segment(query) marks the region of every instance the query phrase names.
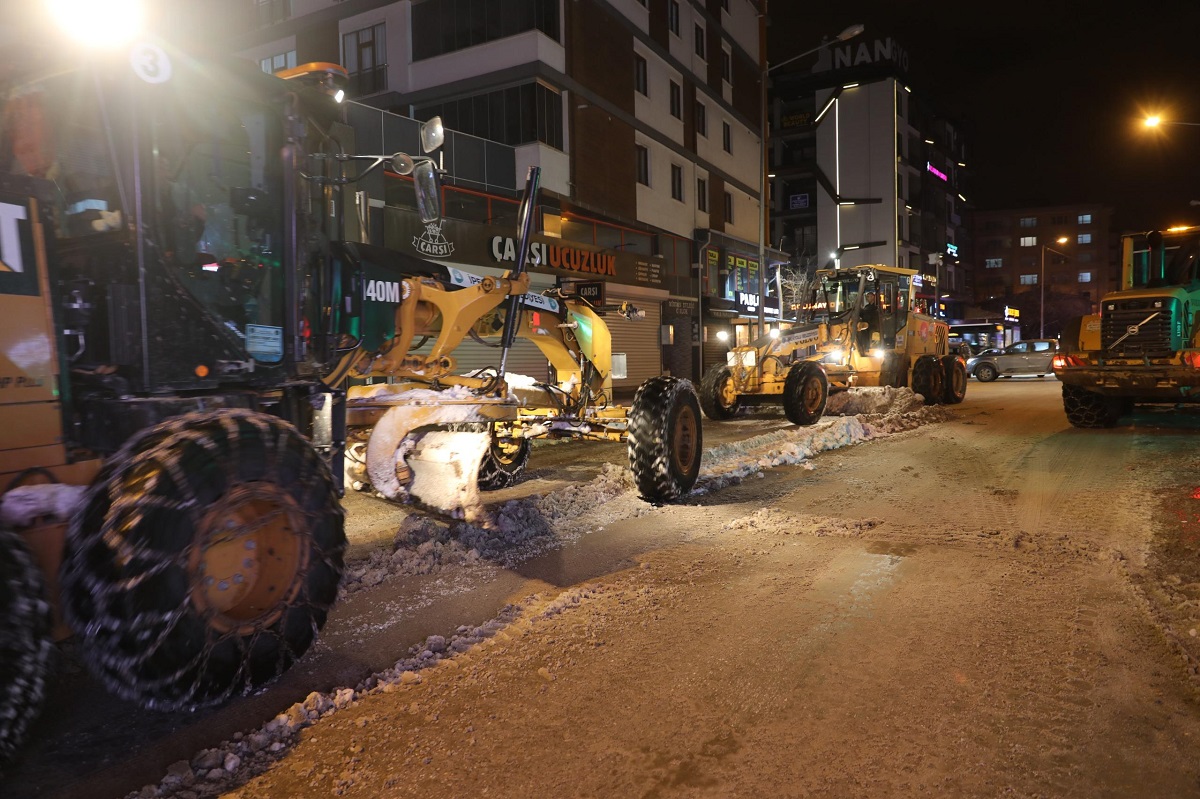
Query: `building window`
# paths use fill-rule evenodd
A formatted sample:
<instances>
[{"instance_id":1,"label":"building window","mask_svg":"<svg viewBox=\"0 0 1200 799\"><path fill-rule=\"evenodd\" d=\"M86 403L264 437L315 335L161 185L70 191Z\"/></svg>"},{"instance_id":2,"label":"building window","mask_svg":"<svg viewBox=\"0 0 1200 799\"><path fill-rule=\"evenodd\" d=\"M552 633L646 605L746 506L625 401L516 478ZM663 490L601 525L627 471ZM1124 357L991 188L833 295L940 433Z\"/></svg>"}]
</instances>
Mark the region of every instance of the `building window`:
<instances>
[{"instance_id":1,"label":"building window","mask_svg":"<svg viewBox=\"0 0 1200 799\"><path fill-rule=\"evenodd\" d=\"M1003 268L1003 258L997 257L999 258L985 258L985 268Z\"/></svg>"},{"instance_id":2,"label":"building window","mask_svg":"<svg viewBox=\"0 0 1200 799\"><path fill-rule=\"evenodd\" d=\"M722 125L723 149L728 153L732 154L732 142L731 127L728 122L723 122Z\"/></svg>"},{"instance_id":3,"label":"building window","mask_svg":"<svg viewBox=\"0 0 1200 799\"><path fill-rule=\"evenodd\" d=\"M721 63L721 69L722 79L726 82L732 83L732 76L731 55L730 51L723 48L722 50Z\"/></svg>"},{"instance_id":4,"label":"building window","mask_svg":"<svg viewBox=\"0 0 1200 799\"><path fill-rule=\"evenodd\" d=\"M1082 233L1077 235L1077 242L1080 244L1090 244L1092 241L1092 233Z\"/></svg>"},{"instance_id":5,"label":"building window","mask_svg":"<svg viewBox=\"0 0 1200 799\"><path fill-rule=\"evenodd\" d=\"M635 90L645 96L648 96L647 61L641 56L635 53L634 58L634 64Z\"/></svg>"},{"instance_id":6,"label":"building window","mask_svg":"<svg viewBox=\"0 0 1200 799\"><path fill-rule=\"evenodd\" d=\"M678 36L679 35L680 13L680 8L678 0L669 0L668 5L668 25L670 32Z\"/></svg>"},{"instance_id":7,"label":"building window","mask_svg":"<svg viewBox=\"0 0 1200 799\"><path fill-rule=\"evenodd\" d=\"M671 80L669 93L670 97L670 112L672 116L678 119L682 119L682 93L681 86L677 83Z\"/></svg>"},{"instance_id":8,"label":"building window","mask_svg":"<svg viewBox=\"0 0 1200 799\"><path fill-rule=\"evenodd\" d=\"M684 198L683 189L683 171L682 167L676 164L671 164L671 190L672 198L682 202Z\"/></svg>"},{"instance_id":9,"label":"building window","mask_svg":"<svg viewBox=\"0 0 1200 799\"><path fill-rule=\"evenodd\" d=\"M1085 263L1089 263L1093 261L1093 253L1087 252L1083 252L1078 254L1075 260L1079 262Z\"/></svg>"},{"instance_id":10,"label":"building window","mask_svg":"<svg viewBox=\"0 0 1200 799\"><path fill-rule=\"evenodd\" d=\"M729 191L724 192L725 220L728 224L733 222L733 213L734 209L733 202L733 197Z\"/></svg>"},{"instance_id":11,"label":"building window","mask_svg":"<svg viewBox=\"0 0 1200 799\"><path fill-rule=\"evenodd\" d=\"M1019 219L1019 226L1023 228L1032 228L1037 226L1037 217L1023 217Z\"/></svg>"},{"instance_id":12,"label":"building window","mask_svg":"<svg viewBox=\"0 0 1200 799\"><path fill-rule=\"evenodd\" d=\"M542 83L532 82L446 102L415 107L413 117L424 120L439 114L447 128L511 146L516 146L536 141L563 150L562 94Z\"/></svg>"},{"instance_id":13,"label":"building window","mask_svg":"<svg viewBox=\"0 0 1200 799\"><path fill-rule=\"evenodd\" d=\"M697 178L696 193L696 203L699 211L704 212L708 212L708 191L707 180L703 178Z\"/></svg>"},{"instance_id":14,"label":"building window","mask_svg":"<svg viewBox=\"0 0 1200 799\"><path fill-rule=\"evenodd\" d=\"M1038 282L1038 274L1022 274L1020 277L1020 285L1036 285Z\"/></svg>"},{"instance_id":15,"label":"building window","mask_svg":"<svg viewBox=\"0 0 1200 799\"><path fill-rule=\"evenodd\" d=\"M1078 283L1088 283L1092 282L1092 271L1082 271L1078 273Z\"/></svg>"},{"instance_id":16,"label":"building window","mask_svg":"<svg viewBox=\"0 0 1200 799\"><path fill-rule=\"evenodd\" d=\"M506 0L502 3L492 0L429 0L411 5L413 60L418 61L534 30L538 31L556 42L561 41L560 30L559 0Z\"/></svg>"},{"instance_id":17,"label":"building window","mask_svg":"<svg viewBox=\"0 0 1200 799\"><path fill-rule=\"evenodd\" d=\"M695 125L698 135L707 137L706 106L698 100L695 107Z\"/></svg>"},{"instance_id":18,"label":"building window","mask_svg":"<svg viewBox=\"0 0 1200 799\"><path fill-rule=\"evenodd\" d=\"M273 74L281 70L290 69L296 67L296 51L292 50L285 53L278 54L274 56L261 59L260 65L264 72L268 74Z\"/></svg>"},{"instance_id":19,"label":"building window","mask_svg":"<svg viewBox=\"0 0 1200 799\"><path fill-rule=\"evenodd\" d=\"M1019 241L1020 247L1030 247L1037 246L1037 236L1022 236Z\"/></svg>"},{"instance_id":20,"label":"building window","mask_svg":"<svg viewBox=\"0 0 1200 799\"><path fill-rule=\"evenodd\" d=\"M695 24L695 53L702 59L707 60L706 53L706 33L703 25Z\"/></svg>"},{"instance_id":21,"label":"building window","mask_svg":"<svg viewBox=\"0 0 1200 799\"><path fill-rule=\"evenodd\" d=\"M643 185L650 186L649 154L647 147L635 144L636 160L637 182Z\"/></svg>"},{"instance_id":22,"label":"building window","mask_svg":"<svg viewBox=\"0 0 1200 799\"><path fill-rule=\"evenodd\" d=\"M385 26L382 22L373 26L344 34L342 38L343 49L342 62L348 73L347 94L352 97L360 97L387 90L387 68Z\"/></svg>"},{"instance_id":23,"label":"building window","mask_svg":"<svg viewBox=\"0 0 1200 799\"><path fill-rule=\"evenodd\" d=\"M256 0L255 3L258 22L259 26L266 26L275 24L291 18L291 0Z\"/></svg>"},{"instance_id":24,"label":"building window","mask_svg":"<svg viewBox=\"0 0 1200 799\"><path fill-rule=\"evenodd\" d=\"M1080 214L1078 217L1078 224L1084 225L1092 223L1092 214Z\"/></svg>"}]
</instances>

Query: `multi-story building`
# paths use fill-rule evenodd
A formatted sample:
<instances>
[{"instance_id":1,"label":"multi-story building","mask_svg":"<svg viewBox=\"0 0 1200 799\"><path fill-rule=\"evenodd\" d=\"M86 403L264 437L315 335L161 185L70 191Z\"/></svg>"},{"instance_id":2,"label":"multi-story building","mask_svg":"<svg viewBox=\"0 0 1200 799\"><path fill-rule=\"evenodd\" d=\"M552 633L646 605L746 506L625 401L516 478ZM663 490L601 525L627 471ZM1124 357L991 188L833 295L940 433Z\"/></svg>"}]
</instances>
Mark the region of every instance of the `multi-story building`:
<instances>
[{"instance_id":1,"label":"multi-story building","mask_svg":"<svg viewBox=\"0 0 1200 799\"><path fill-rule=\"evenodd\" d=\"M387 151L404 127L401 116L425 120L436 114L458 134L448 175L443 234L454 250L438 257L482 274L509 266L505 241L514 235L513 202L529 165L542 167L542 191L535 221L535 242L544 245L547 258L531 270L536 288L604 280L608 300L632 300L647 316L638 323L612 317L615 349L629 353L629 385L663 371L699 378L705 340L717 358L731 342L758 334L748 327L759 315L760 32L757 8L749 0L224 0L243 23L233 47L271 72L313 62L338 62L348 70L349 119L360 149ZM371 201L382 221L373 234L389 247L412 250L422 231L400 193L383 184ZM778 297L763 303L772 321L778 317ZM605 264L602 270L581 271L572 264Z\"/></svg>"},{"instance_id":2,"label":"multi-story building","mask_svg":"<svg viewBox=\"0 0 1200 799\"><path fill-rule=\"evenodd\" d=\"M893 37L851 39L820 50L807 70L801 61L791 70L772 75L771 128L771 240L810 268L880 263L919 270L919 309L955 319L969 294L962 262L969 252L967 144L959 125L937 113L908 82L909 54Z\"/></svg>"},{"instance_id":3,"label":"multi-story building","mask_svg":"<svg viewBox=\"0 0 1200 799\"><path fill-rule=\"evenodd\" d=\"M1058 336L1065 319L1097 311L1101 296L1117 287L1119 279L1119 237L1112 230L1113 208L1092 203L1084 204L974 212L973 219L975 250L970 264L974 272L975 301L980 307L994 310L1006 307L1019 309L1024 337Z\"/></svg>"}]
</instances>

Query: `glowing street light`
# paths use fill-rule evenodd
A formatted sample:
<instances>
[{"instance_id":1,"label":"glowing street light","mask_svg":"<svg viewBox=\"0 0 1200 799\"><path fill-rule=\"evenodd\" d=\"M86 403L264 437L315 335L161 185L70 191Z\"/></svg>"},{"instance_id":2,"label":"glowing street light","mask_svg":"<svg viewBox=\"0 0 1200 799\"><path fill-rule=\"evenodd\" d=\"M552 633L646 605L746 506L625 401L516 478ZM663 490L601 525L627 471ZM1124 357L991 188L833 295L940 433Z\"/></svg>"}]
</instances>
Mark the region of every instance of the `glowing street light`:
<instances>
[{"instance_id":1,"label":"glowing street light","mask_svg":"<svg viewBox=\"0 0 1200 799\"><path fill-rule=\"evenodd\" d=\"M1041 247L1041 265L1039 281L1040 290L1039 325L1039 338L1045 338L1044 319L1045 291L1045 256L1047 251L1053 252L1068 258L1071 257L1067 254L1043 244ZM1069 241L1065 235L1056 239L1056 243L1061 244L1065 244Z\"/></svg>"},{"instance_id":2,"label":"glowing street light","mask_svg":"<svg viewBox=\"0 0 1200 799\"><path fill-rule=\"evenodd\" d=\"M1200 123L1194 122L1187 122L1168 120L1164 119L1159 115L1149 115L1143 119L1143 126L1149 128L1157 128L1166 125L1193 126L1200 127Z\"/></svg>"},{"instance_id":3,"label":"glowing street light","mask_svg":"<svg viewBox=\"0 0 1200 799\"><path fill-rule=\"evenodd\" d=\"M142 0L106 0L100 3L93 0L45 0L44 6L59 28L72 38L90 47L101 48L116 48L128 43L141 33L144 23L144 10Z\"/></svg>"}]
</instances>

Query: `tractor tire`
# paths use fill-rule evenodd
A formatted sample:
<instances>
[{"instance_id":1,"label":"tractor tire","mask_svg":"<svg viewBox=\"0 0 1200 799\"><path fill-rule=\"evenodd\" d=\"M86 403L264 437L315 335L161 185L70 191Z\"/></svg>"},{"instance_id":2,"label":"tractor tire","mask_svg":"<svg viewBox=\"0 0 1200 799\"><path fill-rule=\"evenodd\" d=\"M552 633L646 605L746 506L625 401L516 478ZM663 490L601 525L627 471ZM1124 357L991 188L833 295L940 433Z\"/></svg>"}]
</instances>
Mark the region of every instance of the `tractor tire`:
<instances>
[{"instance_id":1,"label":"tractor tire","mask_svg":"<svg viewBox=\"0 0 1200 799\"><path fill-rule=\"evenodd\" d=\"M919 358L913 368L911 383L912 391L923 396L926 405L935 405L942 399L944 382L942 366L938 360L930 355Z\"/></svg>"},{"instance_id":2,"label":"tractor tire","mask_svg":"<svg viewBox=\"0 0 1200 799\"><path fill-rule=\"evenodd\" d=\"M336 598L346 544L343 515L328 466L293 426L274 416L247 410L225 410L188 414L168 420L134 437L101 469L69 527L61 577L64 616L78 634L84 661L97 678L116 695L156 710L188 710L217 704L236 694L247 693L280 675L308 650Z\"/></svg>"},{"instance_id":3,"label":"tractor tire","mask_svg":"<svg viewBox=\"0 0 1200 799\"><path fill-rule=\"evenodd\" d=\"M514 438L501 438L495 435L494 428L491 444L486 452L479 468L478 485L481 490L499 490L513 485L517 478L526 467L530 457L532 446L530 439L522 437Z\"/></svg>"},{"instance_id":4,"label":"tractor tire","mask_svg":"<svg viewBox=\"0 0 1200 799\"><path fill-rule=\"evenodd\" d=\"M943 377L943 390L941 401L948 405L961 403L966 397L968 379L965 364L962 358L956 355L947 355L942 357L941 362Z\"/></svg>"},{"instance_id":5,"label":"tractor tire","mask_svg":"<svg viewBox=\"0 0 1200 799\"><path fill-rule=\"evenodd\" d=\"M715 364L703 375L699 388L699 401L705 415L712 420L721 421L731 418L741 410L741 404L734 390L731 370L727 364Z\"/></svg>"},{"instance_id":6,"label":"tractor tire","mask_svg":"<svg viewBox=\"0 0 1200 799\"><path fill-rule=\"evenodd\" d=\"M9 761L24 741L29 728L40 712L44 698L46 674L53 651L51 607L46 598L42 575L20 536L7 528L0 528L0 767Z\"/></svg>"},{"instance_id":7,"label":"tractor tire","mask_svg":"<svg viewBox=\"0 0 1200 799\"><path fill-rule=\"evenodd\" d=\"M829 392L827 375L820 363L806 361L795 365L789 371L785 381L782 399L784 411L787 417L793 424L804 426L815 424L822 417L827 404Z\"/></svg>"},{"instance_id":8,"label":"tractor tire","mask_svg":"<svg viewBox=\"0 0 1200 799\"><path fill-rule=\"evenodd\" d=\"M1063 385L1062 390L1064 410L1070 423L1077 428L1095 429L1113 427L1119 419L1126 405L1122 398L1107 397L1087 390L1079 386Z\"/></svg>"},{"instance_id":9,"label":"tractor tire","mask_svg":"<svg viewBox=\"0 0 1200 799\"><path fill-rule=\"evenodd\" d=\"M702 432L699 402L691 382L685 379L661 376L648 379L639 387L630 410L628 433L628 459L637 487L644 498L652 502L665 502L677 499L689 492L698 477L702 454Z\"/></svg>"},{"instance_id":10,"label":"tractor tire","mask_svg":"<svg viewBox=\"0 0 1200 799\"><path fill-rule=\"evenodd\" d=\"M974 374L975 378L981 382L991 382L997 380L998 373L995 367L987 363L979 364L975 367Z\"/></svg>"}]
</instances>

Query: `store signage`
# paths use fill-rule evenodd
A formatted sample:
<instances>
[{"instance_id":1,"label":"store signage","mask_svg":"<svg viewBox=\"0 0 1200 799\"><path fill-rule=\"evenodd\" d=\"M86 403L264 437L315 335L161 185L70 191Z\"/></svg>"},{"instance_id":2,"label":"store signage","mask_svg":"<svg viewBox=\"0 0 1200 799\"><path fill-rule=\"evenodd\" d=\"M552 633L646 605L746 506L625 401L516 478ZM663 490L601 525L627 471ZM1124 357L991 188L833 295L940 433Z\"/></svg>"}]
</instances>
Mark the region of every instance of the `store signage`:
<instances>
[{"instance_id":1,"label":"store signage","mask_svg":"<svg viewBox=\"0 0 1200 799\"><path fill-rule=\"evenodd\" d=\"M751 308L756 308L759 303L759 295L756 293L738 292L737 296L739 304Z\"/></svg>"},{"instance_id":2,"label":"store signage","mask_svg":"<svg viewBox=\"0 0 1200 799\"><path fill-rule=\"evenodd\" d=\"M1019 309L1006 306L1004 308L1004 319L1007 321L1019 321Z\"/></svg>"},{"instance_id":3,"label":"store signage","mask_svg":"<svg viewBox=\"0 0 1200 799\"><path fill-rule=\"evenodd\" d=\"M602 281L589 281L587 282L577 282L573 284L574 291L577 296L588 301L593 305L604 305L606 302L606 283Z\"/></svg>"},{"instance_id":4,"label":"store signage","mask_svg":"<svg viewBox=\"0 0 1200 799\"><path fill-rule=\"evenodd\" d=\"M616 259L614 255L544 242L533 242L530 246L530 256L538 266L549 267L610 276L616 276ZM491 239L491 252L494 259L499 262L516 262L516 241L513 237L496 236Z\"/></svg>"},{"instance_id":5,"label":"store signage","mask_svg":"<svg viewBox=\"0 0 1200 799\"><path fill-rule=\"evenodd\" d=\"M943 181L948 181L948 177L946 173L944 173L927 161L927 171L931 173Z\"/></svg>"},{"instance_id":6,"label":"store signage","mask_svg":"<svg viewBox=\"0 0 1200 799\"><path fill-rule=\"evenodd\" d=\"M805 209L809 208L809 194L805 193L800 194L794 194L789 196L789 210Z\"/></svg>"},{"instance_id":7,"label":"store signage","mask_svg":"<svg viewBox=\"0 0 1200 799\"><path fill-rule=\"evenodd\" d=\"M946 253L954 257L958 257L958 245L951 243L947 243L946 248Z\"/></svg>"},{"instance_id":8,"label":"store signage","mask_svg":"<svg viewBox=\"0 0 1200 799\"><path fill-rule=\"evenodd\" d=\"M412 245L418 252L428 257L445 258L453 254L454 250L454 244L447 240L443 234L441 222L425 223L425 228L421 235L413 238Z\"/></svg>"},{"instance_id":9,"label":"store signage","mask_svg":"<svg viewBox=\"0 0 1200 799\"><path fill-rule=\"evenodd\" d=\"M843 46L833 50L833 69L840 69L863 65L890 61L896 64L906 71L909 69L909 54L890 37L885 39L877 39L870 43L865 42Z\"/></svg>"}]
</instances>

